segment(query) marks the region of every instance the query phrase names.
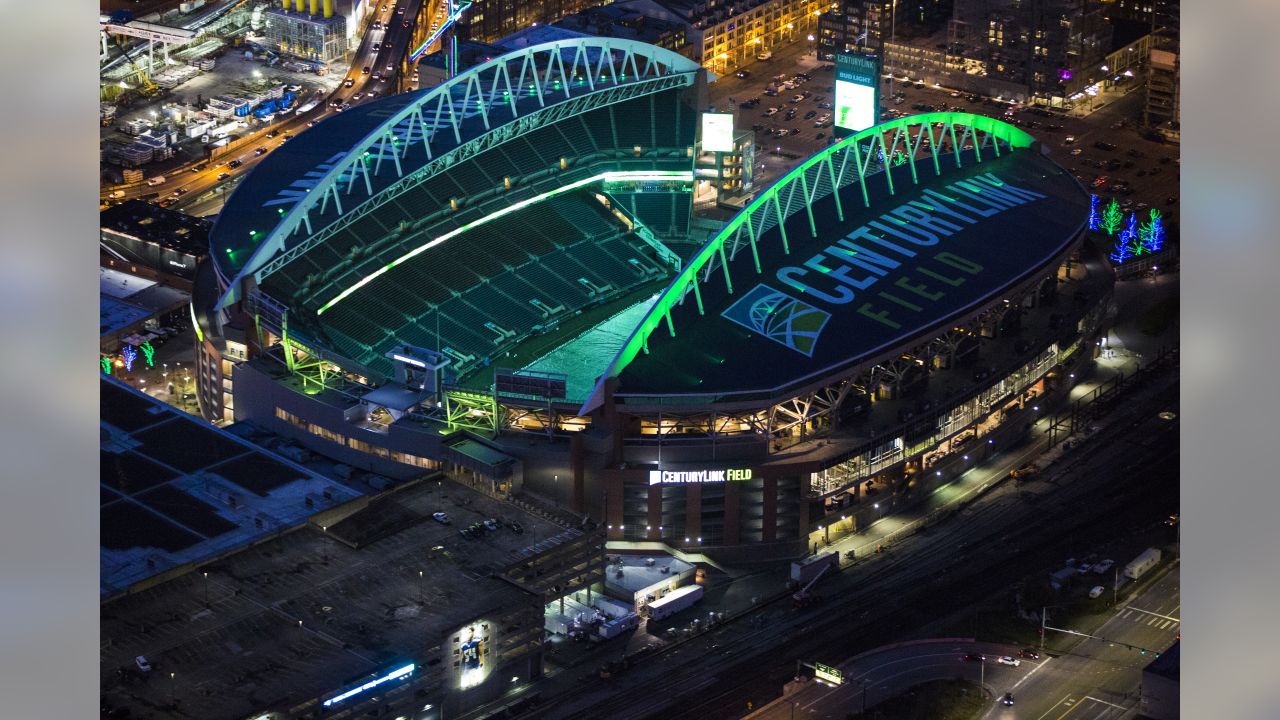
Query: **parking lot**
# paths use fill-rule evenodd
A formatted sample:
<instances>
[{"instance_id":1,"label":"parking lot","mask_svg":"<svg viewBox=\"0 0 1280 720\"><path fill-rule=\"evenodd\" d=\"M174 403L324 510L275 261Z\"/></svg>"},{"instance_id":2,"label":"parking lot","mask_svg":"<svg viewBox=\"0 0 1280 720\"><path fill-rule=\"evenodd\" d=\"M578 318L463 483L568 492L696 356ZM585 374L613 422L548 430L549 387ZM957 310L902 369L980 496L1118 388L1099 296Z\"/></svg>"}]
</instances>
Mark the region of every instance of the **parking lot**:
<instances>
[{"instance_id":1,"label":"parking lot","mask_svg":"<svg viewBox=\"0 0 1280 720\"><path fill-rule=\"evenodd\" d=\"M1114 98L1087 115L1022 108L994 99L971 96L947 88L884 78L881 91L882 118L912 113L949 110L984 114L1015 123L1046 144L1055 160L1073 172L1090 191L1105 197L1115 196L1135 209L1158 207L1170 219L1177 210L1178 180L1178 146L1147 139L1139 128L1144 94L1140 88ZM709 87L710 104L718 110L735 111L737 128L755 130L757 147L756 189L767 186L795 165L832 142L832 127L815 127L816 120L833 111L825 106L833 102L834 74L832 65L818 61L808 42L798 42L789 47L776 48L770 60L753 62L743 68L745 77L729 73ZM766 92L777 79L795 80L798 73L809 76L788 87L784 84L774 96ZM1117 146L1106 151L1094 145L1100 141ZM1107 181L1094 186L1098 176L1105 176Z\"/></svg>"},{"instance_id":2,"label":"parking lot","mask_svg":"<svg viewBox=\"0 0 1280 720\"><path fill-rule=\"evenodd\" d=\"M515 560L517 552L564 531L560 526L447 480L430 480L405 490L331 528L307 526L154 587L105 603L101 609L101 692L106 705L131 708L131 717L242 718L265 707L296 703L342 687L347 681L401 659L429 662L444 634L522 591L489 575ZM520 533L507 524L469 539L459 531L488 518L520 523ZM431 513L444 511L451 516L451 525L435 521ZM134 660L144 655L153 669L144 673Z\"/></svg>"}]
</instances>

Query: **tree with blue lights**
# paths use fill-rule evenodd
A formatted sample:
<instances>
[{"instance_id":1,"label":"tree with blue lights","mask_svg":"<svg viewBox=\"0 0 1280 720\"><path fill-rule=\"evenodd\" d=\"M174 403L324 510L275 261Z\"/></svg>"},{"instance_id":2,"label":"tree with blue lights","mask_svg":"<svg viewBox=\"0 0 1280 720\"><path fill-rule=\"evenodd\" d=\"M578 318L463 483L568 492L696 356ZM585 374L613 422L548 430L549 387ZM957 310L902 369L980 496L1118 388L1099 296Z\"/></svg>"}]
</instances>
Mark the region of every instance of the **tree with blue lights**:
<instances>
[{"instance_id":1,"label":"tree with blue lights","mask_svg":"<svg viewBox=\"0 0 1280 720\"><path fill-rule=\"evenodd\" d=\"M1117 239L1117 243L1126 245L1129 249L1130 253L1135 256L1144 254L1145 250L1141 241L1138 228L1136 212L1128 216L1124 229L1120 233Z\"/></svg>"},{"instance_id":2,"label":"tree with blue lights","mask_svg":"<svg viewBox=\"0 0 1280 720\"><path fill-rule=\"evenodd\" d=\"M1098 210L1099 198L1097 195L1091 195L1091 207L1088 222L1088 229L1092 231L1097 231L1099 228L1100 219Z\"/></svg>"},{"instance_id":3,"label":"tree with blue lights","mask_svg":"<svg viewBox=\"0 0 1280 720\"><path fill-rule=\"evenodd\" d=\"M1117 239L1113 247L1113 250L1109 257L1116 266L1121 265L1133 257L1132 249L1129 243L1123 239Z\"/></svg>"},{"instance_id":4,"label":"tree with blue lights","mask_svg":"<svg viewBox=\"0 0 1280 720\"><path fill-rule=\"evenodd\" d=\"M132 366L137 357L137 352L133 345L126 345L122 348L121 357L124 361L126 370L130 372L132 371Z\"/></svg>"},{"instance_id":5,"label":"tree with blue lights","mask_svg":"<svg viewBox=\"0 0 1280 720\"><path fill-rule=\"evenodd\" d=\"M1124 220L1124 214L1115 198L1113 197L1103 212L1101 219L1101 228L1109 235L1115 235L1122 227Z\"/></svg>"},{"instance_id":6,"label":"tree with blue lights","mask_svg":"<svg viewBox=\"0 0 1280 720\"><path fill-rule=\"evenodd\" d=\"M1146 252L1153 253L1161 250L1165 239L1165 231L1160 211L1151 208L1148 221L1142 225L1138 232L1141 245Z\"/></svg>"}]
</instances>

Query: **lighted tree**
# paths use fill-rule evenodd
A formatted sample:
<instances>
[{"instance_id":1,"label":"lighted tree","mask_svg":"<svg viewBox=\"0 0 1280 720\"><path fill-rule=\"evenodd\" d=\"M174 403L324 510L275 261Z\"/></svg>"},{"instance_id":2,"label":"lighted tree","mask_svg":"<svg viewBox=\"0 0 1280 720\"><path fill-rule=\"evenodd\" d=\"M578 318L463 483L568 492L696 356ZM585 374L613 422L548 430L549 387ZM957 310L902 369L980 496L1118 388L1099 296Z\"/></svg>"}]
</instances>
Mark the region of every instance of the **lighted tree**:
<instances>
[{"instance_id":1,"label":"lighted tree","mask_svg":"<svg viewBox=\"0 0 1280 720\"><path fill-rule=\"evenodd\" d=\"M1099 230L1100 217L1098 209L1099 201L1099 197L1096 195L1091 195L1091 207L1088 222L1088 230L1095 231Z\"/></svg>"},{"instance_id":2,"label":"lighted tree","mask_svg":"<svg viewBox=\"0 0 1280 720\"><path fill-rule=\"evenodd\" d=\"M1161 213L1155 209L1150 209L1149 220L1140 227L1139 232L1140 243L1146 252L1154 253L1162 250L1166 232L1164 228Z\"/></svg>"},{"instance_id":3,"label":"lighted tree","mask_svg":"<svg viewBox=\"0 0 1280 720\"><path fill-rule=\"evenodd\" d=\"M145 361L148 367L154 367L154 358L155 350L149 341L139 346L139 348L143 353Z\"/></svg>"},{"instance_id":4,"label":"lighted tree","mask_svg":"<svg viewBox=\"0 0 1280 720\"><path fill-rule=\"evenodd\" d=\"M1124 228L1120 233L1117 239L1117 244L1122 244L1129 248L1130 254L1135 256L1143 254L1145 251L1139 235L1136 213L1128 215Z\"/></svg>"},{"instance_id":5,"label":"lighted tree","mask_svg":"<svg viewBox=\"0 0 1280 720\"><path fill-rule=\"evenodd\" d=\"M1103 230L1109 235L1115 235L1121 228L1124 221L1124 214L1115 198L1112 199L1103 212L1101 219L1101 225Z\"/></svg>"},{"instance_id":6,"label":"lighted tree","mask_svg":"<svg viewBox=\"0 0 1280 720\"><path fill-rule=\"evenodd\" d=\"M133 345L125 345L121 353L121 357L125 363L125 367L127 371L131 372L133 363L137 357L137 353Z\"/></svg>"},{"instance_id":7,"label":"lighted tree","mask_svg":"<svg viewBox=\"0 0 1280 720\"><path fill-rule=\"evenodd\" d=\"M1120 265L1132 258L1133 256L1132 248L1128 242L1122 239L1117 239L1114 245L1110 258L1116 265Z\"/></svg>"},{"instance_id":8,"label":"lighted tree","mask_svg":"<svg viewBox=\"0 0 1280 720\"><path fill-rule=\"evenodd\" d=\"M111 358L105 357L100 357L100 365L102 370L105 374L110 375L112 368L112 362Z\"/></svg>"},{"instance_id":9,"label":"lighted tree","mask_svg":"<svg viewBox=\"0 0 1280 720\"><path fill-rule=\"evenodd\" d=\"M894 158L894 165L899 166L906 163L906 157L902 151L896 151Z\"/></svg>"}]
</instances>

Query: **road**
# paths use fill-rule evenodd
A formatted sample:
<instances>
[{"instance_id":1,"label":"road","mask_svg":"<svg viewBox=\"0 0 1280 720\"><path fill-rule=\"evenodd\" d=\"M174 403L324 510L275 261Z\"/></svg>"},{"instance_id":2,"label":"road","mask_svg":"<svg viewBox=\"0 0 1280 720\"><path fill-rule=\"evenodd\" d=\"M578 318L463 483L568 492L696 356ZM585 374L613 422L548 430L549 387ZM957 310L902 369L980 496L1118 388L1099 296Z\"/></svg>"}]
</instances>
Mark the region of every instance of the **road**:
<instances>
[{"instance_id":1,"label":"road","mask_svg":"<svg viewBox=\"0 0 1280 720\"><path fill-rule=\"evenodd\" d=\"M1100 641L1083 639L1065 654L1044 654L1040 659L1018 658L1016 668L994 662L999 656L1018 656L1018 646L950 639L942 639L887 646L832 664L843 672L846 683L834 688L809 681L793 694L749 715L750 720L842 720L849 713L869 709L923 682L961 677L984 686L991 700L983 720L1114 720L1135 714L1142 668L1154 657ZM1121 604L1100 627L1075 626L1074 630L1157 651L1172 645L1179 630L1178 609L1179 572L1176 566L1139 595ZM987 663L964 662L963 655L979 652L987 657ZM1006 707L998 701L1007 693L1013 694L1015 704Z\"/></svg>"},{"instance_id":2,"label":"road","mask_svg":"<svg viewBox=\"0 0 1280 720\"><path fill-rule=\"evenodd\" d=\"M386 2L366 18L369 25L351 62L351 69L342 85L315 109L303 116L290 116L282 122L256 129L243 137L251 139L244 151L234 156L225 156L214 162L201 160L165 172L165 182L154 186L144 185L122 189L124 194L118 201L157 194L158 199L173 198L172 208L194 215L204 216L216 214L241 177L251 171L267 154L310 126L339 111L332 103L353 103L369 99L371 90L381 95L393 90L400 59L404 56L411 34L411 28L405 28L403 17L414 17L423 0L400 0L405 13L399 16L395 3ZM113 188L103 186L99 198L104 202ZM385 23L386 29L371 29L374 21ZM236 168L227 167L228 162L239 159L242 164ZM256 148L266 148L267 152L260 156L255 153ZM203 171L192 171L202 165L208 165Z\"/></svg>"},{"instance_id":3,"label":"road","mask_svg":"<svg viewBox=\"0 0 1280 720\"><path fill-rule=\"evenodd\" d=\"M1083 638L1066 653L1044 661L1044 672L1026 678L1017 690L1017 705L1013 708L994 707L983 717L988 720L1115 720L1136 715L1142 670L1155 656L1123 647L1121 643L1158 652L1167 649L1180 634L1179 567L1175 567L1136 597L1120 604L1101 625L1091 628L1071 627L1112 642Z\"/></svg>"},{"instance_id":4,"label":"road","mask_svg":"<svg viewBox=\"0 0 1280 720\"><path fill-rule=\"evenodd\" d=\"M1176 401L1176 385L1172 394L1133 399L1109 418L1121 432L1099 434L1041 480L1024 486L1002 484L937 528L902 539L883 555L874 555L826 581L818 589L830 600L810 610L796 611L786 603L772 603L741 620L693 638L638 665L616 680L601 682L573 667L559 680L569 691L543 690L552 702L521 717L638 719L648 717L713 719L738 717L748 701L760 706L777 696L794 671L796 659L838 658L892 640L906 631L1004 589L1010 580L1059 562L1071 546L1110 537L1118 524L1142 525L1176 502L1176 466L1166 462L1177 439L1176 424L1155 419L1156 410ZM1116 465L1140 462L1149 470L1122 483L1113 482ZM1014 465L1007 457L981 470L997 477ZM1153 444L1134 449L1126 438L1151 436ZM1072 512L1088 500L1092 513Z\"/></svg>"}]
</instances>

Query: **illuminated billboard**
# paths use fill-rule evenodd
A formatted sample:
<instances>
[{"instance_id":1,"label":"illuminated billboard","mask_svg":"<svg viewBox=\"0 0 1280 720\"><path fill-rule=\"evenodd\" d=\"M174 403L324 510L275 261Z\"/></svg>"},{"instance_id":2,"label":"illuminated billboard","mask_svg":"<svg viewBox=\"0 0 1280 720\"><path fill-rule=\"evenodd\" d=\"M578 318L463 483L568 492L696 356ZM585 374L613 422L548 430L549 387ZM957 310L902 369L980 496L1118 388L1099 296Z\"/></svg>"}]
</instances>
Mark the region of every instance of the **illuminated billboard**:
<instances>
[{"instance_id":1,"label":"illuminated billboard","mask_svg":"<svg viewBox=\"0 0 1280 720\"><path fill-rule=\"evenodd\" d=\"M734 151L733 134L733 115L726 113L702 113L702 151L707 152L730 152Z\"/></svg>"},{"instance_id":2,"label":"illuminated billboard","mask_svg":"<svg viewBox=\"0 0 1280 720\"><path fill-rule=\"evenodd\" d=\"M847 131L856 132L877 124L879 110L879 63L876 58L850 53L840 53L835 56L834 126Z\"/></svg>"},{"instance_id":3,"label":"illuminated billboard","mask_svg":"<svg viewBox=\"0 0 1280 720\"><path fill-rule=\"evenodd\" d=\"M464 690L481 684L488 675L487 656L490 651L488 647L489 639L489 623L475 623L461 629L453 639L455 646L453 650L453 666L458 677L459 687Z\"/></svg>"}]
</instances>

